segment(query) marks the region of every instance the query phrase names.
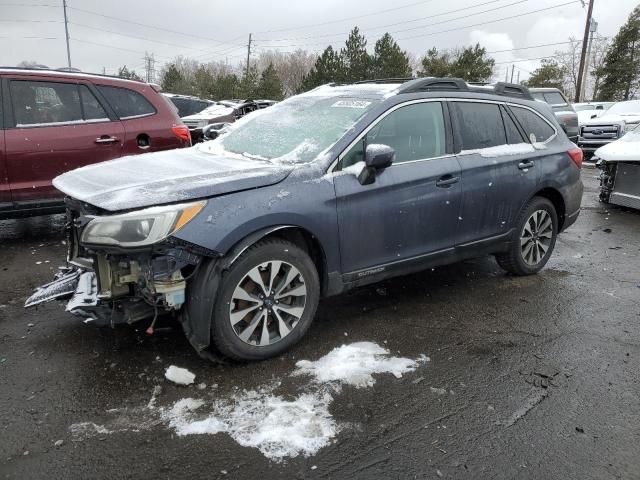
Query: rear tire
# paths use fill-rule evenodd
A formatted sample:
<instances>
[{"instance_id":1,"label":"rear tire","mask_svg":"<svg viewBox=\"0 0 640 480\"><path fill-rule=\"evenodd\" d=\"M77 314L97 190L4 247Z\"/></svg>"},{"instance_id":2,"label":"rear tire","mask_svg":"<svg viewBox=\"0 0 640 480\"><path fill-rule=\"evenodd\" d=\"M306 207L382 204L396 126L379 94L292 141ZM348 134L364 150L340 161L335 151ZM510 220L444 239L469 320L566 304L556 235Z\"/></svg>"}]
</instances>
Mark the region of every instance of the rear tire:
<instances>
[{"instance_id":1,"label":"rear tire","mask_svg":"<svg viewBox=\"0 0 640 480\"><path fill-rule=\"evenodd\" d=\"M212 343L221 354L236 360L260 360L275 356L285 351L298 342L309 328L315 315L320 295L320 285L316 267L307 253L296 245L280 239L268 239L255 244L243 253L222 276L213 313L211 327Z\"/></svg>"},{"instance_id":2,"label":"rear tire","mask_svg":"<svg viewBox=\"0 0 640 480\"><path fill-rule=\"evenodd\" d=\"M496 260L500 267L512 274L522 276L538 273L546 264L554 249L558 232L558 221L556 209L550 200L542 197L533 197L522 210L516 223L516 227L512 235L508 252L496 254Z\"/></svg>"}]
</instances>

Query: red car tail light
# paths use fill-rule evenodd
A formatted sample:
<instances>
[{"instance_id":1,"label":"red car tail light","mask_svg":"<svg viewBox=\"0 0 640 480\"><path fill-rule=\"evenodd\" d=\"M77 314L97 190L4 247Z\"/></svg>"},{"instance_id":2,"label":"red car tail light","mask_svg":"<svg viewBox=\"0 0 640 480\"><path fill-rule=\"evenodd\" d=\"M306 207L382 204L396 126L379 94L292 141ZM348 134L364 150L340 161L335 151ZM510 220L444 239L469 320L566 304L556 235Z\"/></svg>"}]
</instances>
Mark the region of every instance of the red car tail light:
<instances>
[{"instance_id":1,"label":"red car tail light","mask_svg":"<svg viewBox=\"0 0 640 480\"><path fill-rule=\"evenodd\" d=\"M175 136L180 139L188 142L191 143L191 136L188 127L185 125L174 125L171 129Z\"/></svg>"},{"instance_id":2,"label":"red car tail light","mask_svg":"<svg viewBox=\"0 0 640 480\"><path fill-rule=\"evenodd\" d=\"M583 158L583 153L581 149L577 147L576 147L567 151L568 154L577 166L579 168L583 167L582 166Z\"/></svg>"}]
</instances>

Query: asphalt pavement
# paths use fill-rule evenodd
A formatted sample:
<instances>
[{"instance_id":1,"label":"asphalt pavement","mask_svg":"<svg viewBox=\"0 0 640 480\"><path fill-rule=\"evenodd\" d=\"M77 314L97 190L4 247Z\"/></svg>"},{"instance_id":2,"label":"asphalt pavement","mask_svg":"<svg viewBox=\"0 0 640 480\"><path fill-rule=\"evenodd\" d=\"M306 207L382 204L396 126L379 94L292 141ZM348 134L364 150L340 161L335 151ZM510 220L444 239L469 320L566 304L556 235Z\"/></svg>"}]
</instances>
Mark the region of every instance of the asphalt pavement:
<instances>
[{"instance_id":1,"label":"asphalt pavement","mask_svg":"<svg viewBox=\"0 0 640 480\"><path fill-rule=\"evenodd\" d=\"M202 360L191 348L180 329L168 321L152 338L144 334L145 325L102 330L74 318L55 302L27 312L21 306L33 287L48 281L65 256L61 216L0 221L0 478L22 479L219 478L318 478L605 479L639 479L640 470L640 213L598 204L596 170L583 169L584 207L576 224L560 236L552 259L539 275L521 278L507 276L491 258L477 259L369 286L322 302L317 318L304 340L289 353L261 363L214 365ZM273 459L226 433L181 436L155 413L186 397L212 402L265 386L283 398L292 398L312 388L303 378L290 376L300 359L316 360L340 345L365 341L389 348L392 355L414 359L426 354L431 360L401 377L379 373L370 389L345 386L335 391L328 410L338 428L328 443L313 454ZM163 378L169 364L187 368L196 375L196 384L184 388ZM78 434L77 425L93 425L91 434Z\"/></svg>"}]
</instances>

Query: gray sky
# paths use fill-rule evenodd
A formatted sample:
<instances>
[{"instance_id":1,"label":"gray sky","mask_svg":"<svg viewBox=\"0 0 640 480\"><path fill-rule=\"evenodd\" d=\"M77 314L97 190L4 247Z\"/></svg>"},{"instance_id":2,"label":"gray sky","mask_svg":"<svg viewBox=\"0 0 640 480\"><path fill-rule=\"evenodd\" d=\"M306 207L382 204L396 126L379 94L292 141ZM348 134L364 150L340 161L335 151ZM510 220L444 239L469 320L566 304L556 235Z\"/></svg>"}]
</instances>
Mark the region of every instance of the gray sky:
<instances>
[{"instance_id":1,"label":"gray sky","mask_svg":"<svg viewBox=\"0 0 640 480\"><path fill-rule=\"evenodd\" d=\"M586 11L578 0L398 0L397 4L382 0L325 0L321 1L247 0L225 1L185 0L178 2L151 0L68 0L68 8L72 65L85 71L113 73L122 64L143 73L144 51L155 54L157 71L168 60L180 54L202 61L221 60L236 63L245 61L248 36L251 31L255 38L254 52L271 48L287 51L303 48L312 51L322 51L327 45L342 46L350 29L357 24L365 34L371 48L379 36L388 30L404 49L417 56L423 55L430 47L448 48L480 42L490 52L516 49L520 50L492 54L496 61L497 76L503 79L505 70L514 60L524 79L539 64L539 59L567 46L559 45L522 49L528 47L564 42L571 36L582 38ZM62 0L0 0L0 65L14 65L23 60L34 60L54 68L66 65ZM614 35L640 0L595 0L594 17L599 23L598 33L607 36ZM547 8L551 9L527 15L525 13Z\"/></svg>"}]
</instances>

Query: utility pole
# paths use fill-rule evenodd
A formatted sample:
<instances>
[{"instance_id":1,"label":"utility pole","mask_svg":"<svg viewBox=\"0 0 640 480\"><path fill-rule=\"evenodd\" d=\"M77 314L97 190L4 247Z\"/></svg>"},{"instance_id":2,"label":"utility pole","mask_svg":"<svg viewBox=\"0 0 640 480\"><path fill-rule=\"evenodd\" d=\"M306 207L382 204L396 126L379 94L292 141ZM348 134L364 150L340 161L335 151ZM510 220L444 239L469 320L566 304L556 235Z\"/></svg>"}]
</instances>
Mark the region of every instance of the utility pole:
<instances>
[{"instance_id":1,"label":"utility pole","mask_svg":"<svg viewBox=\"0 0 640 480\"><path fill-rule=\"evenodd\" d=\"M246 71L245 76L246 74L246 78L248 78L249 72L250 57L251 51L252 38L252 34L250 32L249 37L247 49L247 54Z\"/></svg>"},{"instance_id":2,"label":"utility pole","mask_svg":"<svg viewBox=\"0 0 640 480\"><path fill-rule=\"evenodd\" d=\"M511 75L510 83L513 83L514 76L515 64L512 64Z\"/></svg>"},{"instance_id":3,"label":"utility pole","mask_svg":"<svg viewBox=\"0 0 640 480\"><path fill-rule=\"evenodd\" d=\"M597 30L598 23L592 17L589 28L590 34L587 49L586 59L583 78L582 81L580 94L580 98L584 101L589 69L589 65L591 61L591 51L593 39L594 35Z\"/></svg>"},{"instance_id":4,"label":"utility pole","mask_svg":"<svg viewBox=\"0 0 640 480\"><path fill-rule=\"evenodd\" d=\"M519 69L517 76L517 78L516 83L519 84L520 84L520 73L521 73Z\"/></svg>"},{"instance_id":5,"label":"utility pole","mask_svg":"<svg viewBox=\"0 0 640 480\"><path fill-rule=\"evenodd\" d=\"M508 82L509 80L509 68L507 64L505 74L505 82Z\"/></svg>"},{"instance_id":6,"label":"utility pole","mask_svg":"<svg viewBox=\"0 0 640 480\"><path fill-rule=\"evenodd\" d=\"M66 45L67 55L68 67L71 68L71 61L70 52L69 37L68 24L67 9L67 5L66 0L63 0L63 5L64 19L65 29Z\"/></svg>"},{"instance_id":7,"label":"utility pole","mask_svg":"<svg viewBox=\"0 0 640 480\"><path fill-rule=\"evenodd\" d=\"M587 51L587 45L589 37L591 22L594 0L589 0L589 4L588 9L586 22L584 31L578 75L577 82L577 86L575 96L575 102L581 102L581 94L583 90L583 79L585 67L585 63Z\"/></svg>"}]
</instances>

